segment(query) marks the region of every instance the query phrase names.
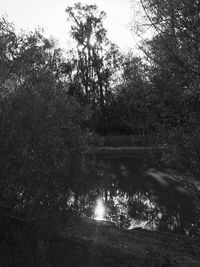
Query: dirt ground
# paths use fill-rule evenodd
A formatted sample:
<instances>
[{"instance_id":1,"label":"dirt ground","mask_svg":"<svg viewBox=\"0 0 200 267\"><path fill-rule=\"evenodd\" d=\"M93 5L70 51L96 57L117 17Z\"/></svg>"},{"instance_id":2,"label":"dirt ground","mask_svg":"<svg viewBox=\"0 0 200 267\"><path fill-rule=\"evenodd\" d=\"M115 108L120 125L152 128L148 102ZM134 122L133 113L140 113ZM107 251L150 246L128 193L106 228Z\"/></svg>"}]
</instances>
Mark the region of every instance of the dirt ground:
<instances>
[{"instance_id":1,"label":"dirt ground","mask_svg":"<svg viewBox=\"0 0 200 267\"><path fill-rule=\"evenodd\" d=\"M104 221L99 221L83 218L82 219L67 225L64 230L60 231L60 235L63 239L65 244L61 245L65 248L67 243L69 248L65 251L66 259L68 262L68 266L117 266L144 266L155 267L159 266L190 267L200 267L200 240L162 232L155 232L142 229L122 230L116 227L113 223Z\"/></svg>"},{"instance_id":2,"label":"dirt ground","mask_svg":"<svg viewBox=\"0 0 200 267\"><path fill-rule=\"evenodd\" d=\"M0 244L0 267L20 267L24 266L29 267L127 267L200 267L200 240L162 232L155 232L142 229L124 230L120 229L110 222L106 221L101 221L85 218L73 218L73 220L56 224L52 221L48 223L42 224L44 228L34 228L31 235L30 227L26 227L27 231L16 226L12 228Z\"/></svg>"}]
</instances>

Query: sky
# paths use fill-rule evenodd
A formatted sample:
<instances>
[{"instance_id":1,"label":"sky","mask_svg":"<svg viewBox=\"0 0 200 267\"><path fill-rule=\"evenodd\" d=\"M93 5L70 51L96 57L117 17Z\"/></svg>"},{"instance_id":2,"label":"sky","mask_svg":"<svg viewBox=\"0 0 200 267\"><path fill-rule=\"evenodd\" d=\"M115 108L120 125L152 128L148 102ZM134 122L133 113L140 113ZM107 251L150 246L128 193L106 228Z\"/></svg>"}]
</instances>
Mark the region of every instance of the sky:
<instances>
[{"instance_id":1,"label":"sky","mask_svg":"<svg viewBox=\"0 0 200 267\"><path fill-rule=\"evenodd\" d=\"M123 50L126 51L130 48L134 48L135 42L133 35L128 26L131 20L132 9L131 8L131 0L61 0L1 0L0 11L0 15L4 14L8 15L9 21L12 21L15 25L17 29L33 30L37 27L43 28L47 37L52 36L58 40L58 45L65 49L70 48L70 39L68 34L69 28L69 22L67 22L67 17L65 10L67 6L73 6L77 2L92 4L96 4L99 8L107 13L107 18L105 21L105 27L108 31L108 37Z\"/></svg>"}]
</instances>

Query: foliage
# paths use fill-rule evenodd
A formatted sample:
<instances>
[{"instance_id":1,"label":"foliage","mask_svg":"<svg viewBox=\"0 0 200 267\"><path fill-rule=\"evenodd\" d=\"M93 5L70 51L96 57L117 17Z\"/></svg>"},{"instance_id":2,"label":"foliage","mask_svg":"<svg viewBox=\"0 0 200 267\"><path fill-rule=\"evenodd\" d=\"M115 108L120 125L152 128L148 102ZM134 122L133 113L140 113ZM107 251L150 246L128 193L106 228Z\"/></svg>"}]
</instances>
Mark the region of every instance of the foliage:
<instances>
[{"instance_id":1,"label":"foliage","mask_svg":"<svg viewBox=\"0 0 200 267\"><path fill-rule=\"evenodd\" d=\"M153 131L155 131L155 127L154 125L155 119L153 113L151 110L151 89L148 82L148 67L142 62L141 58L135 56L131 53L124 56L122 64L122 79L121 83L117 88L117 92L114 98L113 104L115 105L113 109L118 113L118 123L123 122L124 126L129 129L129 131L137 135L145 135L149 134Z\"/></svg>"},{"instance_id":2,"label":"foliage","mask_svg":"<svg viewBox=\"0 0 200 267\"><path fill-rule=\"evenodd\" d=\"M85 148L90 145L95 145L96 140L94 134L89 131L87 127L102 134L111 133L124 133L156 137L161 144L167 144L168 148L163 155L164 164L186 178L182 181L194 194L199 200L199 191L195 184L191 182L193 177L199 180L199 104L200 65L199 42L199 2L171 0L140 0L148 22L140 26L153 28L153 35L151 39L143 41L141 47L144 53L144 59L129 52L123 56L118 47L109 40L103 23L106 16L105 12L99 11L96 5L83 5L78 3L71 7L67 7L66 12L71 25L71 35L77 48L67 52L67 59L62 55L62 51L54 46L54 41L46 39L40 30L28 33L16 33L14 26L2 17L0 21L0 182L0 202L12 209L23 211L28 215L34 217L44 211L61 210L87 202L87 197L93 201L103 187L107 188L112 179L106 182L106 170L103 176L93 163L93 159L87 156ZM145 207L140 208L145 212ZM89 190L89 196L85 197Z\"/></svg>"},{"instance_id":3,"label":"foliage","mask_svg":"<svg viewBox=\"0 0 200 267\"><path fill-rule=\"evenodd\" d=\"M71 86L71 93L80 97L84 103L90 103L93 113L93 128L98 127L99 132L108 126L107 119L107 107L112 89L112 83L116 80L115 73L119 67L121 55L116 45L109 41L107 37L107 32L103 25L103 21L106 15L103 11L99 12L96 5L84 5L77 3L72 7L68 7L66 10L69 19L71 23L71 35L75 42L76 48L73 52L73 76ZM79 87L75 85L79 83Z\"/></svg>"},{"instance_id":4,"label":"foliage","mask_svg":"<svg viewBox=\"0 0 200 267\"><path fill-rule=\"evenodd\" d=\"M71 191L79 195L87 191L89 187L95 184L95 180L90 179L91 172L94 176L96 172L91 160L87 158L84 149L92 139L91 134L84 127L84 123L87 119L89 113L74 98L68 96L65 80L66 72L62 70L66 65L59 50L55 48L52 42L44 38L41 32L37 31L29 34L17 35L12 26L2 17L1 24L1 59L0 68L4 73L1 78L0 90L1 94L0 99L1 104L0 113L0 167L1 171L0 192L0 201L12 208L23 211L30 216L35 216L43 210L54 210L66 208Z\"/></svg>"},{"instance_id":5,"label":"foliage","mask_svg":"<svg viewBox=\"0 0 200 267\"><path fill-rule=\"evenodd\" d=\"M160 125L159 129L160 141L168 145L168 150L165 150L163 161L165 165L175 170L183 177L182 182L194 193L195 197L199 199L199 192L193 178L198 179L198 172L199 152L197 148L199 141L199 79L199 68L200 64L199 57L199 35L198 31L199 27L199 1L184 1L168 0L164 1L150 0L140 0L147 19L148 23L154 31L153 39L144 41L143 50L150 63L150 80L153 90L153 104L155 108Z\"/></svg>"}]
</instances>

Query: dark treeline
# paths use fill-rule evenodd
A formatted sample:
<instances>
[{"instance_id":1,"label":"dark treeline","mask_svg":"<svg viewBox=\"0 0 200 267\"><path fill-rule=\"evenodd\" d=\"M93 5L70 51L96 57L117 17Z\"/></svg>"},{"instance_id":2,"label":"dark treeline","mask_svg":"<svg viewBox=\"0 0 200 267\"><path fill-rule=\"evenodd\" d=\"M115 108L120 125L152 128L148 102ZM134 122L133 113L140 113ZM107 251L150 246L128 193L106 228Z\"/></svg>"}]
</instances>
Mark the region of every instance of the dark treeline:
<instances>
[{"instance_id":1,"label":"dark treeline","mask_svg":"<svg viewBox=\"0 0 200 267\"><path fill-rule=\"evenodd\" d=\"M115 134L129 134L151 136L161 145L169 147L163 155L163 164L177 172L175 179L182 179L182 183L194 194L195 199L199 202L200 194L192 178L199 179L200 141L200 51L199 46L200 40L199 1L157 0L141 0L141 4L148 23L139 27L151 27L154 32L153 37L140 43L143 57L136 56L131 52L123 54L117 46L109 40L103 24L106 14L93 5L83 5L79 3L65 9L71 28L71 36L75 44L73 49L64 53L54 45L54 41L44 37L42 31L37 30L29 33L17 33L13 25L3 16L0 20L0 206L2 230L2 247L11 241L7 234L11 229L12 220L23 223L27 220L41 223L41 218L55 214L57 219L64 214L77 211L80 197L89 192L97 192L97 185L101 186L103 182L99 167L85 153L86 147L99 145L98 135Z\"/></svg>"}]
</instances>

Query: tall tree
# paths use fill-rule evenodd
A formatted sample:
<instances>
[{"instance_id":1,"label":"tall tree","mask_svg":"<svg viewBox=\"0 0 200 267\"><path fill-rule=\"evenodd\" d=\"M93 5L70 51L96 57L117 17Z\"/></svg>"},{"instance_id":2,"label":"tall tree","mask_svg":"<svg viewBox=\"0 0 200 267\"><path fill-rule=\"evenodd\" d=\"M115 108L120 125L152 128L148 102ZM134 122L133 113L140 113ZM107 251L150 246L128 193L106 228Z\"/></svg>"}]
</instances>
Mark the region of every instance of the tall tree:
<instances>
[{"instance_id":1,"label":"tall tree","mask_svg":"<svg viewBox=\"0 0 200 267\"><path fill-rule=\"evenodd\" d=\"M99 12L96 5L84 5L77 3L72 7L68 7L66 11L72 24L71 29L71 35L75 41L76 45L75 79L82 85L82 93L86 102L91 104L93 111L99 110L100 114L101 126L105 125L106 119L106 106L107 96L110 89L110 82L114 71L118 66L118 59L120 54L116 46L109 41L107 37L107 32L103 25L103 21L106 15L103 11Z\"/></svg>"}]
</instances>

